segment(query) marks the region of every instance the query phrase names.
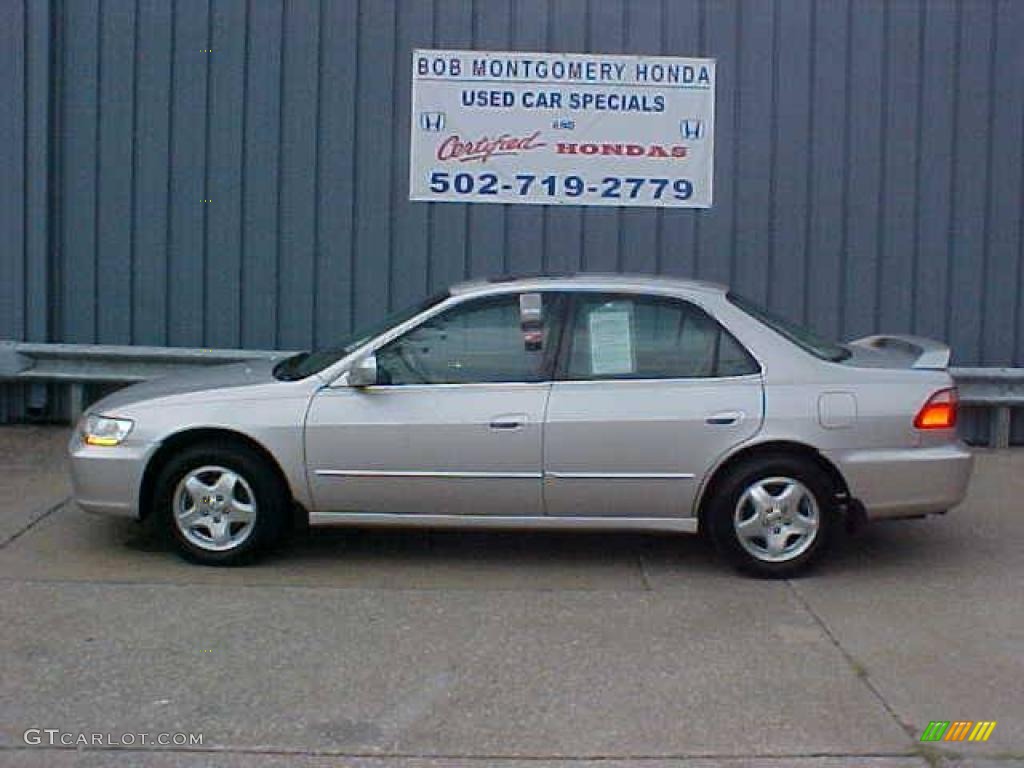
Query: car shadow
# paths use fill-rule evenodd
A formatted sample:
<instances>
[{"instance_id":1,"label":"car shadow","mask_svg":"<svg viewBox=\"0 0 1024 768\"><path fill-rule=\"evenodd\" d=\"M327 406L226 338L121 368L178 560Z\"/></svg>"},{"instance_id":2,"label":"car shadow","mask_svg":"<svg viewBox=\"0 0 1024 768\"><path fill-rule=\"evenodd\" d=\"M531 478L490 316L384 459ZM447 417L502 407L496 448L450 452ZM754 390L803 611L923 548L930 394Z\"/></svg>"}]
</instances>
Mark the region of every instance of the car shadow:
<instances>
[{"instance_id":1,"label":"car shadow","mask_svg":"<svg viewBox=\"0 0 1024 768\"><path fill-rule=\"evenodd\" d=\"M297 528L283 545L275 548L254 564L253 568L307 568L341 562L351 568L397 565L416 568L449 567L494 568L640 568L656 573L731 573L728 564L716 555L708 541L698 536L663 533L588 531L508 531L348 527ZM893 574L958 563L966 557L963 538L951 530L919 521L895 521L871 524L857 534L837 533L825 558L807 575L828 578L854 573ZM105 520L106 534L95 533L137 553L173 553L173 544L149 526L118 520Z\"/></svg>"},{"instance_id":2,"label":"car shadow","mask_svg":"<svg viewBox=\"0 0 1024 768\"><path fill-rule=\"evenodd\" d=\"M628 532L532 531L460 531L456 530L355 527L315 529L296 533L287 549L277 553L275 557L316 559L342 554L349 558L395 557L407 560L460 560L468 562L496 562L507 561L547 563L553 560L578 563L634 562L640 557L662 561L678 561L706 557L708 552L702 541L693 536Z\"/></svg>"},{"instance_id":3,"label":"car shadow","mask_svg":"<svg viewBox=\"0 0 1024 768\"><path fill-rule=\"evenodd\" d=\"M834 539L827 555L815 569L815 573L825 576L838 576L853 573L886 576L920 571L924 569L947 568L969 562L978 556L971 552L970 541L945 521L940 519L879 521L871 523L858 533L840 532Z\"/></svg>"},{"instance_id":4,"label":"car shadow","mask_svg":"<svg viewBox=\"0 0 1024 768\"><path fill-rule=\"evenodd\" d=\"M727 569L702 538L690 535L607 531L519 531L465 530L345 526L314 528L301 527L292 532L285 542L258 560L254 567L301 567L340 560L352 567L392 564L429 567L435 565L507 568L511 566L536 567L608 568L618 566L636 568L641 566L697 568L703 570ZM107 520L105 537L119 542L125 549L140 553L173 553L173 542L149 525L117 520Z\"/></svg>"}]
</instances>

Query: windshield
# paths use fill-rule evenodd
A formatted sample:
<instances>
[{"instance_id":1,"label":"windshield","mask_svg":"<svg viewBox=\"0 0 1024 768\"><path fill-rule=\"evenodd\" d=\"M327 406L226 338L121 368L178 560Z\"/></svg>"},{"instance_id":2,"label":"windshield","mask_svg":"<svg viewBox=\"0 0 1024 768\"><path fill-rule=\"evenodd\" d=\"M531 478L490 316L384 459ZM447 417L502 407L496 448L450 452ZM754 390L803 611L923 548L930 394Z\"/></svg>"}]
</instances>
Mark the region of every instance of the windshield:
<instances>
[{"instance_id":1,"label":"windshield","mask_svg":"<svg viewBox=\"0 0 1024 768\"><path fill-rule=\"evenodd\" d=\"M730 302L804 350L819 358L833 362L838 362L850 357L851 353L843 345L822 338L810 330L800 325L775 314L753 302L745 298L730 292L726 297Z\"/></svg>"},{"instance_id":2,"label":"windshield","mask_svg":"<svg viewBox=\"0 0 1024 768\"><path fill-rule=\"evenodd\" d=\"M294 380L301 379L322 371L376 336L404 322L447 299L450 294L445 290L403 310L395 312L376 322L359 329L337 345L312 352L301 352L282 361L274 368L275 377L282 380Z\"/></svg>"}]
</instances>

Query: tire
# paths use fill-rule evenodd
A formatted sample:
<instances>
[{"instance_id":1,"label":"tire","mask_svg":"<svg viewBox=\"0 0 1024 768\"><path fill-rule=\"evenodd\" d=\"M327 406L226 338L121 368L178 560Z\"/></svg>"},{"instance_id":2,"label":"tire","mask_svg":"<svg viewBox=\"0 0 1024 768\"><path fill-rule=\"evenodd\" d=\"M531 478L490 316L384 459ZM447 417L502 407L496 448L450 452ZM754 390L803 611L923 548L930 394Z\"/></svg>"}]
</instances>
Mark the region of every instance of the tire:
<instances>
[{"instance_id":1,"label":"tire","mask_svg":"<svg viewBox=\"0 0 1024 768\"><path fill-rule=\"evenodd\" d=\"M154 509L160 528L169 533L181 555L191 562L207 565L234 566L251 562L284 536L289 518L290 497L275 468L262 456L244 444L212 442L190 446L171 458L162 469L158 477L154 498Z\"/></svg>"},{"instance_id":2,"label":"tire","mask_svg":"<svg viewBox=\"0 0 1024 768\"><path fill-rule=\"evenodd\" d=\"M786 578L807 571L826 551L837 520L835 490L829 476L813 463L795 456L780 454L753 458L728 471L710 500L705 520L713 543L724 558L741 571L763 578Z\"/></svg>"}]
</instances>

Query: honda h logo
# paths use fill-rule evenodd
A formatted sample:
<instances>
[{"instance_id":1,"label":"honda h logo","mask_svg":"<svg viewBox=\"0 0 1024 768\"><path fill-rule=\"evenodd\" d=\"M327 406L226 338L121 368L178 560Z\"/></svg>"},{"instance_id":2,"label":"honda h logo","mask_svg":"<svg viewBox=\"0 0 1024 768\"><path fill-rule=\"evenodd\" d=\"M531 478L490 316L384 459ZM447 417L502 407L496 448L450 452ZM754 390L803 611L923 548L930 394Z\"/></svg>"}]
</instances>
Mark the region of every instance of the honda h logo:
<instances>
[{"instance_id":1,"label":"honda h logo","mask_svg":"<svg viewBox=\"0 0 1024 768\"><path fill-rule=\"evenodd\" d=\"M680 122L680 132L684 140L698 140L704 137L705 128L702 120L698 119L685 119Z\"/></svg>"},{"instance_id":2,"label":"honda h logo","mask_svg":"<svg viewBox=\"0 0 1024 768\"><path fill-rule=\"evenodd\" d=\"M445 113L441 112L422 112L420 116L420 126L423 131L438 132L443 131L445 123Z\"/></svg>"}]
</instances>

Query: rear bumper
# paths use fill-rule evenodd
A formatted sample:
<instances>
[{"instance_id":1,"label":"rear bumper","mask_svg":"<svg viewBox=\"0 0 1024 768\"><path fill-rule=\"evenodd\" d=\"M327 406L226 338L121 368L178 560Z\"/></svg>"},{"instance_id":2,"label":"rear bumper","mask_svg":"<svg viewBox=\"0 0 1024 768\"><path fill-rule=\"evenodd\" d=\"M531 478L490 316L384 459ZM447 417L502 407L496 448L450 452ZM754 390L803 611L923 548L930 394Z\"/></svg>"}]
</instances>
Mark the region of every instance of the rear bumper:
<instances>
[{"instance_id":1,"label":"rear bumper","mask_svg":"<svg viewBox=\"0 0 1024 768\"><path fill-rule=\"evenodd\" d=\"M863 504L869 520L917 516L932 513L943 512L961 503L966 494L973 465L973 456L960 442L941 446L924 448L854 451L831 454L827 457L834 462L847 482L851 496Z\"/></svg>"},{"instance_id":2,"label":"rear bumper","mask_svg":"<svg viewBox=\"0 0 1024 768\"><path fill-rule=\"evenodd\" d=\"M69 445L69 462L73 497L76 503L86 511L137 519L139 515L139 491L143 472L149 457L156 446L144 443L105 447L85 446L76 431Z\"/></svg>"}]
</instances>

